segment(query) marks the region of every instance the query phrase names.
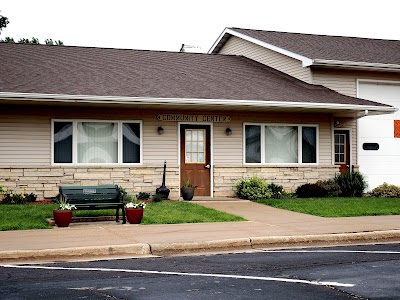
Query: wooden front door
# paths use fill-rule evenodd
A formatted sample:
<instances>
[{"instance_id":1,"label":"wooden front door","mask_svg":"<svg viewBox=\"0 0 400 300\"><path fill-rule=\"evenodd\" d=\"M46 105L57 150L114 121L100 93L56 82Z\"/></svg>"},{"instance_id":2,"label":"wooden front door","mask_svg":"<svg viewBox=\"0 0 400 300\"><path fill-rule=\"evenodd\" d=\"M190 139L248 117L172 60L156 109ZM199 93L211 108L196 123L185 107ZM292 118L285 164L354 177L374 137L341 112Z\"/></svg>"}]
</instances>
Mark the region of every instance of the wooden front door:
<instances>
[{"instance_id":1,"label":"wooden front door","mask_svg":"<svg viewBox=\"0 0 400 300\"><path fill-rule=\"evenodd\" d=\"M180 170L181 178L181 186L189 179L190 183L196 186L195 192L195 196L211 196L211 185L210 183L211 167L210 127L209 125L180 125L181 147L181 166Z\"/></svg>"},{"instance_id":2,"label":"wooden front door","mask_svg":"<svg viewBox=\"0 0 400 300\"><path fill-rule=\"evenodd\" d=\"M350 144L349 131L345 130L335 130L334 133L334 152L335 164L340 166L339 169L340 173L343 174L350 171Z\"/></svg>"}]
</instances>

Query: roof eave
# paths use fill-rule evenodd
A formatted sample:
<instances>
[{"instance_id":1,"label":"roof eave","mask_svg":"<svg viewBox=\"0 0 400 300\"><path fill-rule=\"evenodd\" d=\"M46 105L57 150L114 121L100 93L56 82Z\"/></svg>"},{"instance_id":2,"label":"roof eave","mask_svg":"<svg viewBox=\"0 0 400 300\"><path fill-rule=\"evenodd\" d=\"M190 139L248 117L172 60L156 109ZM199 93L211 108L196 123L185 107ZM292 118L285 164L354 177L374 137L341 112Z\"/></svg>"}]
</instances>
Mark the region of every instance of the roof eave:
<instances>
[{"instance_id":1,"label":"roof eave","mask_svg":"<svg viewBox=\"0 0 400 300\"><path fill-rule=\"evenodd\" d=\"M29 101L47 103L51 102L62 103L74 103L126 105L173 105L186 106L223 107L227 109L230 107L248 107L267 108L297 109L316 110L323 110L332 113L340 111L345 111L353 113L357 118L367 115L390 114L396 112L397 108L390 106L359 105L349 104L323 103L299 102L277 101L253 100L210 99L188 98L165 98L143 97L106 96L86 95L47 94L29 93L14 93L0 92L0 100Z\"/></svg>"}]
</instances>

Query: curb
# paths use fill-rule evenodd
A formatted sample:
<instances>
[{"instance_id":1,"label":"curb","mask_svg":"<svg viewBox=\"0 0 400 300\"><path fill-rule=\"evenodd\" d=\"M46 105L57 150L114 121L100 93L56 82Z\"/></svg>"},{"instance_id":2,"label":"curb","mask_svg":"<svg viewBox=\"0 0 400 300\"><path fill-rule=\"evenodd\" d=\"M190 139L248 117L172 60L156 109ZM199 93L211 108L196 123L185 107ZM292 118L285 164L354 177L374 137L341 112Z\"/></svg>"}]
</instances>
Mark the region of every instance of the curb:
<instances>
[{"instance_id":1,"label":"curb","mask_svg":"<svg viewBox=\"0 0 400 300\"><path fill-rule=\"evenodd\" d=\"M111 258L120 256L131 257L141 257L155 255L159 256L166 255L181 255L193 253L223 252L237 250L253 250L263 248L294 247L305 246L333 246L351 244L374 243L379 242L400 241L400 230L390 230L386 231L380 231L349 233L294 236L277 236L245 238L219 240L199 242L157 244L135 244L104 246L84 247L52 249L32 250L0 251L0 262L12 262L41 261L39 260L51 261L65 259Z\"/></svg>"},{"instance_id":2,"label":"curb","mask_svg":"<svg viewBox=\"0 0 400 300\"><path fill-rule=\"evenodd\" d=\"M329 245L333 246L338 245L342 245L358 243L385 242L392 241L400 241L400 230L390 230L386 231L381 231L363 232L349 233L327 234L315 235L293 236L260 237L251 238L252 248L268 247L291 246L324 246Z\"/></svg>"},{"instance_id":3,"label":"curb","mask_svg":"<svg viewBox=\"0 0 400 300\"><path fill-rule=\"evenodd\" d=\"M183 254L204 252L217 251L238 250L242 250L251 249L251 240L248 238L241 238L237 239L218 240L201 242L187 243L154 244L151 245L151 253L154 255L166 255Z\"/></svg>"},{"instance_id":4,"label":"curb","mask_svg":"<svg viewBox=\"0 0 400 300\"><path fill-rule=\"evenodd\" d=\"M54 249L32 250L2 251L0 251L0 262L9 261L20 261L43 260L75 259L93 257L106 257L127 255L136 256L145 256L151 255L149 244L129 244L127 245L99 246L87 247L66 248Z\"/></svg>"}]
</instances>

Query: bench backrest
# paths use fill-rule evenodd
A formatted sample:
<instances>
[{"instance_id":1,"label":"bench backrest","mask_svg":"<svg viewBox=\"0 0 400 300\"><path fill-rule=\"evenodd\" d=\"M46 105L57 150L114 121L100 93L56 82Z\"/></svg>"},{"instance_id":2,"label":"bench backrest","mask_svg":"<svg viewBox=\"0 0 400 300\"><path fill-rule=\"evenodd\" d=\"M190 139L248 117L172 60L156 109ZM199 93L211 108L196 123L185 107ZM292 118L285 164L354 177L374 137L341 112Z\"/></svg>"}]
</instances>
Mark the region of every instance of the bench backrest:
<instances>
[{"instance_id":1,"label":"bench backrest","mask_svg":"<svg viewBox=\"0 0 400 300\"><path fill-rule=\"evenodd\" d=\"M116 185L104 185L100 186L63 186L59 187L60 197L67 197L69 203L75 205L77 204L96 203L100 204L105 203L123 203L123 198L118 186Z\"/></svg>"}]
</instances>

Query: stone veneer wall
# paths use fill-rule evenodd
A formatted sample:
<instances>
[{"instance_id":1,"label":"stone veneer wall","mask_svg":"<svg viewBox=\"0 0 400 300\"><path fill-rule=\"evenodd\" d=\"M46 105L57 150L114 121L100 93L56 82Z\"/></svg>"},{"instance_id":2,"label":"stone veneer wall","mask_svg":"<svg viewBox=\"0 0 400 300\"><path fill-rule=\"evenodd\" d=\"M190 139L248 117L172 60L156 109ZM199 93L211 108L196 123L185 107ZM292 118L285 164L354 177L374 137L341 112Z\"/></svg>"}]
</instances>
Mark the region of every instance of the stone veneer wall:
<instances>
[{"instance_id":1,"label":"stone veneer wall","mask_svg":"<svg viewBox=\"0 0 400 300\"><path fill-rule=\"evenodd\" d=\"M56 196L60 185L90 185L117 184L125 189L130 193L147 192L154 194L157 187L162 184L163 167L136 166L132 167L39 167L30 168L18 167L0 167L0 183L5 189L20 192L25 188L28 193L32 192L38 195L38 201ZM277 167L214 166L214 197L229 197L234 196L234 185L240 179L255 176L261 177L268 181L283 185L287 191L295 191L296 187L305 183L313 183L320 179L328 179L333 178L340 168L330 165L328 166L304 167ZM179 199L179 187L180 183L179 172L179 166L167 166L166 185L171 191L169 198L175 200Z\"/></svg>"},{"instance_id":2,"label":"stone veneer wall","mask_svg":"<svg viewBox=\"0 0 400 300\"><path fill-rule=\"evenodd\" d=\"M162 185L163 167L136 166L131 168L127 167L42 167L27 168L21 167L0 167L0 184L7 190L12 190L16 192L20 192L25 188L28 193L32 192L38 195L38 200L54 197L58 194L58 187L61 185L91 185L116 184L126 189L130 193L147 192L154 194L157 187ZM167 166L166 179L166 186L171 190L170 195L170 199L178 199L179 175L179 166L172 167Z\"/></svg>"},{"instance_id":3,"label":"stone veneer wall","mask_svg":"<svg viewBox=\"0 0 400 300\"><path fill-rule=\"evenodd\" d=\"M234 186L238 180L255 176L265 179L269 183L273 182L274 183L283 185L284 189L293 193L298 186L307 183L313 183L319 180L332 179L339 171L339 166L329 165L326 166L304 167L289 167L271 166L265 167L231 166L233 167L225 166L214 166L214 197L227 197L234 196Z\"/></svg>"}]
</instances>

